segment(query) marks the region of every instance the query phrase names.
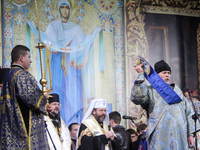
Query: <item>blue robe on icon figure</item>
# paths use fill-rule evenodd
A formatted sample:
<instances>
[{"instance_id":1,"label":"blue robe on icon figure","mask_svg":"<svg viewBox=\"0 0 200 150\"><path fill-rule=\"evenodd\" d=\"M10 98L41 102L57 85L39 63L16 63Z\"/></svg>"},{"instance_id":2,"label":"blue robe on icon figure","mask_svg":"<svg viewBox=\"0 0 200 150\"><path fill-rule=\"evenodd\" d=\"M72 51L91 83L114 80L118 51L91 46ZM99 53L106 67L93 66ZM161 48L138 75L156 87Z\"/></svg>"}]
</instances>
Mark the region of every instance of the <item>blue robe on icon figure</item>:
<instances>
[{"instance_id":1,"label":"blue robe on icon figure","mask_svg":"<svg viewBox=\"0 0 200 150\"><path fill-rule=\"evenodd\" d=\"M86 36L83 32L81 26L73 22L68 22L70 18L71 6L69 0L58 0L57 8L58 10L60 19L51 22L46 29L45 33L41 31L41 40L44 44L44 42L51 43L51 60L50 65L52 77L53 92L58 94L61 98L60 97L62 107L61 110L61 115L66 123L71 123L67 120L83 107L83 95L85 95L85 100L92 97L91 89L94 89L91 84L92 83L94 84L94 82L87 82L88 81L94 79L93 57L92 48L94 40L97 36L101 30L101 26L99 26L90 34ZM35 34L38 37L38 31L33 24L33 23L28 20L29 25ZM76 117L78 116L77 120L72 120L80 123L82 115L77 113ZM86 81L83 85L83 78L85 77ZM84 94L82 93L85 88Z\"/></svg>"}]
</instances>

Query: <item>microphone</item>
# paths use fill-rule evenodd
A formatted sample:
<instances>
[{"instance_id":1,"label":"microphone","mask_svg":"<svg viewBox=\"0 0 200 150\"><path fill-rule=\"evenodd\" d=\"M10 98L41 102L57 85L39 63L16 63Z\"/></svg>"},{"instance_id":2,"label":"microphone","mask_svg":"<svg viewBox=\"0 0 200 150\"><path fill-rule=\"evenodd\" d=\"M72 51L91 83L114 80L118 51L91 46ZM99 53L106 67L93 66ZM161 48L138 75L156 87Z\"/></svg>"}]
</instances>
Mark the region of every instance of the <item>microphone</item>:
<instances>
[{"instance_id":1,"label":"microphone","mask_svg":"<svg viewBox=\"0 0 200 150\"><path fill-rule=\"evenodd\" d=\"M124 115L122 118L125 119L136 120L137 118L138 117L133 117Z\"/></svg>"},{"instance_id":2,"label":"microphone","mask_svg":"<svg viewBox=\"0 0 200 150\"><path fill-rule=\"evenodd\" d=\"M192 93L193 91L193 90L185 88L183 88L184 93L185 92Z\"/></svg>"}]
</instances>

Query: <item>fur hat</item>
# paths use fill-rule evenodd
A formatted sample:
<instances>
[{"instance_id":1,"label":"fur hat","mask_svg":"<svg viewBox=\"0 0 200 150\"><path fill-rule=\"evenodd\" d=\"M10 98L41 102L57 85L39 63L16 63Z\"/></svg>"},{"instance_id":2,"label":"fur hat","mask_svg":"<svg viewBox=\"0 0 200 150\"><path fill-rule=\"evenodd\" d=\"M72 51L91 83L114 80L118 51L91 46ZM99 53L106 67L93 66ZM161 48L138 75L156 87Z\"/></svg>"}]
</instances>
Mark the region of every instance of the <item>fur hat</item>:
<instances>
[{"instance_id":1,"label":"fur hat","mask_svg":"<svg viewBox=\"0 0 200 150\"><path fill-rule=\"evenodd\" d=\"M159 62L155 63L154 68L157 73L159 73L163 71L170 71L171 73L171 69L167 63L163 60L160 60L162 61L157 61Z\"/></svg>"}]
</instances>

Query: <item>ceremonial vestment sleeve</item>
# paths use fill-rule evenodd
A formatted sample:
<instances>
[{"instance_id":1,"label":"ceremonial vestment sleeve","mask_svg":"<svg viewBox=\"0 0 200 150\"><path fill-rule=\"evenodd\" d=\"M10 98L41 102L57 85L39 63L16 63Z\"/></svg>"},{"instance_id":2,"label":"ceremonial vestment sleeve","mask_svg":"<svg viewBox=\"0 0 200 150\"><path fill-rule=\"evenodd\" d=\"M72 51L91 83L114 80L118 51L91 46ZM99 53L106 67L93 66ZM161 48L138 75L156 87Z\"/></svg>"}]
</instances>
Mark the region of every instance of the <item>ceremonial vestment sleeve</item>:
<instances>
[{"instance_id":1,"label":"ceremonial vestment sleeve","mask_svg":"<svg viewBox=\"0 0 200 150\"><path fill-rule=\"evenodd\" d=\"M30 108L30 109L35 110L46 115L47 111L46 113L45 105L47 101L43 93L40 89L37 84L37 82L33 76L29 73L26 71L20 71L16 76L15 88L16 86L16 98L21 100L26 105Z\"/></svg>"},{"instance_id":2,"label":"ceremonial vestment sleeve","mask_svg":"<svg viewBox=\"0 0 200 150\"><path fill-rule=\"evenodd\" d=\"M133 103L137 105L141 105L143 109L145 108L150 101L149 95L148 95L150 91L149 92L149 88L147 84L147 81L144 80L144 73L140 73L137 78L135 82L134 81L134 86L132 87L130 99Z\"/></svg>"},{"instance_id":3,"label":"ceremonial vestment sleeve","mask_svg":"<svg viewBox=\"0 0 200 150\"><path fill-rule=\"evenodd\" d=\"M17 149L15 150L21 149L30 149L28 150L35 149L45 149L45 150L49 149L48 143L46 135L43 117L43 114L46 114L45 106L46 102L46 98L44 96L42 92L37 85L37 83L33 76L23 69L22 67L16 65L11 67L12 68L7 75L4 80L1 99L1 104L0 109L1 113L0 120L0 149Z\"/></svg>"}]
</instances>

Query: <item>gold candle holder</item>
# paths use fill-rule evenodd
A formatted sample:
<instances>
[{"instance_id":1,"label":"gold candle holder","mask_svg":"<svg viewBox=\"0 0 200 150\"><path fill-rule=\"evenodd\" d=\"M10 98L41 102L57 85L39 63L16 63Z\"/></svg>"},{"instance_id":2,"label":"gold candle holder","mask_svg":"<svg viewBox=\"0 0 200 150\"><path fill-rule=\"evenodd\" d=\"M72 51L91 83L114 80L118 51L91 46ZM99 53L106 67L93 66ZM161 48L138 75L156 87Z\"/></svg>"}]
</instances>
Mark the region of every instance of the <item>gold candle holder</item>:
<instances>
[{"instance_id":1,"label":"gold candle holder","mask_svg":"<svg viewBox=\"0 0 200 150\"><path fill-rule=\"evenodd\" d=\"M40 83L42 86L42 91L44 94L45 95L49 92L46 88L47 83L47 79L45 78L43 64L43 55L42 50L45 46L44 45L41 41L40 31L39 24L38 10L37 7L37 1L35 0L36 13L37 17L38 30L39 36L39 41L38 46L35 47L38 48L40 53L40 57L41 69L41 76L42 78L40 79ZM49 102L47 99L47 106L49 109L50 105L49 107ZM49 95L49 99L53 98L53 97Z\"/></svg>"},{"instance_id":2,"label":"gold candle holder","mask_svg":"<svg viewBox=\"0 0 200 150\"><path fill-rule=\"evenodd\" d=\"M40 56L41 70L41 77L43 78L40 79L40 83L42 86L42 90L45 95L48 91L46 89L47 80L46 80L44 75L43 60L43 56L42 49L45 47L41 41L40 43L39 41L38 46L35 47L39 49Z\"/></svg>"}]
</instances>

